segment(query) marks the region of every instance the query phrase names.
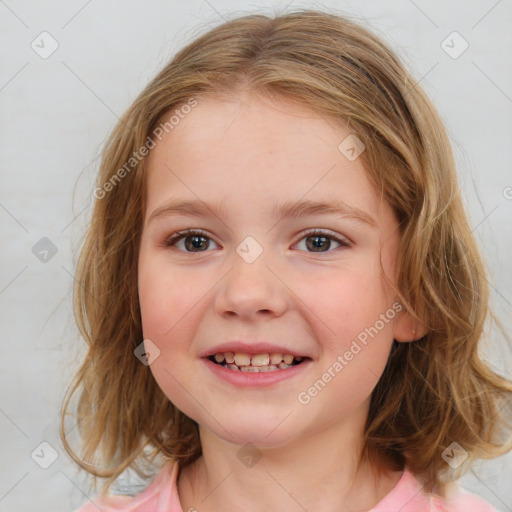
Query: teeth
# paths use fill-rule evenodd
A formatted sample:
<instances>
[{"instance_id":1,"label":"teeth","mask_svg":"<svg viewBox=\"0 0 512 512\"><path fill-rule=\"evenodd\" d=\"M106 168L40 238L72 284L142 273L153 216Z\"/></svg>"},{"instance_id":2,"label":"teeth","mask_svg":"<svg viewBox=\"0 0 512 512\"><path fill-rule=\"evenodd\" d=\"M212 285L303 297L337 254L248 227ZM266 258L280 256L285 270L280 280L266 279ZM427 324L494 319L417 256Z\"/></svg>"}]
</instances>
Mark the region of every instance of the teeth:
<instances>
[{"instance_id":1,"label":"teeth","mask_svg":"<svg viewBox=\"0 0 512 512\"><path fill-rule=\"evenodd\" d=\"M296 363L302 361L304 358L300 356L294 356L290 354L272 353L264 353L251 356L250 354L228 352L222 353L218 352L214 356L216 363L221 363L224 361L228 364L236 364L239 366L246 366L250 365L257 366L277 365L283 361L290 366L295 358Z\"/></svg>"},{"instance_id":2,"label":"teeth","mask_svg":"<svg viewBox=\"0 0 512 512\"><path fill-rule=\"evenodd\" d=\"M232 370L237 371L258 373L267 372L290 368L291 366L281 362L279 366L271 365L258 367L256 366L243 366L239 367L234 364L222 364L223 367Z\"/></svg>"},{"instance_id":3,"label":"teeth","mask_svg":"<svg viewBox=\"0 0 512 512\"><path fill-rule=\"evenodd\" d=\"M251 364L251 359L249 355L241 353L235 353L234 356L235 364L238 366L247 366Z\"/></svg>"},{"instance_id":4,"label":"teeth","mask_svg":"<svg viewBox=\"0 0 512 512\"><path fill-rule=\"evenodd\" d=\"M268 366L270 359L269 354L256 354L258 355L254 355L251 359L251 362L252 366L262 367L263 366Z\"/></svg>"},{"instance_id":5,"label":"teeth","mask_svg":"<svg viewBox=\"0 0 512 512\"><path fill-rule=\"evenodd\" d=\"M259 367L247 366L243 366L239 369L243 372L251 372L256 373L260 371Z\"/></svg>"},{"instance_id":6,"label":"teeth","mask_svg":"<svg viewBox=\"0 0 512 512\"><path fill-rule=\"evenodd\" d=\"M270 356L270 360L271 364L275 365L279 364L282 360L282 354L278 353L271 353Z\"/></svg>"},{"instance_id":7,"label":"teeth","mask_svg":"<svg viewBox=\"0 0 512 512\"><path fill-rule=\"evenodd\" d=\"M219 352L214 355L215 361L224 367L232 370L257 373L258 372L267 372L290 368L294 360L298 363L305 358L301 356L294 356L290 354L272 353L265 353L253 355L242 353L227 352L223 353Z\"/></svg>"},{"instance_id":8,"label":"teeth","mask_svg":"<svg viewBox=\"0 0 512 512\"><path fill-rule=\"evenodd\" d=\"M283 356L283 360L287 365L291 365L291 364L293 361L294 356L288 354Z\"/></svg>"}]
</instances>

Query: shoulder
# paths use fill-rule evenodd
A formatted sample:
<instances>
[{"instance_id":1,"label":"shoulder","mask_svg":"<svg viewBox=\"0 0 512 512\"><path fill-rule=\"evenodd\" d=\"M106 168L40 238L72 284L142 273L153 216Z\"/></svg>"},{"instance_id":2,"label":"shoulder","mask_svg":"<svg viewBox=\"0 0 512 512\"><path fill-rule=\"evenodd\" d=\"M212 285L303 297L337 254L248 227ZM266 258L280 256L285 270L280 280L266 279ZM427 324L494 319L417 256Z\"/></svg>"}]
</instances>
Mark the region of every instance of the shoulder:
<instances>
[{"instance_id":1,"label":"shoulder","mask_svg":"<svg viewBox=\"0 0 512 512\"><path fill-rule=\"evenodd\" d=\"M456 484L448 497L444 498L436 497L432 497L433 504L438 507L439 512L500 512L484 499L477 495L468 491Z\"/></svg>"},{"instance_id":2,"label":"shoulder","mask_svg":"<svg viewBox=\"0 0 512 512\"><path fill-rule=\"evenodd\" d=\"M403 512L500 512L482 498L462 488L456 483L451 486L447 497L442 497L424 492L422 483L415 475L406 468L397 484L370 512L390 512L396 510Z\"/></svg>"},{"instance_id":3,"label":"shoulder","mask_svg":"<svg viewBox=\"0 0 512 512\"><path fill-rule=\"evenodd\" d=\"M167 461L163 466L150 485L142 492L135 496L107 495L100 495L95 498L91 498L78 509L74 512L98 512L98 510L105 512L153 512L162 509L171 512L182 512L178 500L176 486L176 480L178 469L178 464L172 461Z\"/></svg>"}]
</instances>

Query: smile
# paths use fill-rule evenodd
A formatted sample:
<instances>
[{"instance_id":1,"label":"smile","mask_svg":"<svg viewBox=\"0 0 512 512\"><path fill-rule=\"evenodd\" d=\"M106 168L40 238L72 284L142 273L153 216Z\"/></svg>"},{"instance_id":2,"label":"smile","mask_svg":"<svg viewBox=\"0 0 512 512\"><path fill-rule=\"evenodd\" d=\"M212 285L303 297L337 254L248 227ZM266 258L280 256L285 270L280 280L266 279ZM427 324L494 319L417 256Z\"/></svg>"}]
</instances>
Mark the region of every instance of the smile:
<instances>
[{"instance_id":1,"label":"smile","mask_svg":"<svg viewBox=\"0 0 512 512\"><path fill-rule=\"evenodd\" d=\"M310 357L279 353L268 353L260 352L256 354L252 354L230 351L232 352L218 352L202 357L206 367L217 378L227 383L235 389L246 388L265 388L280 384L285 381L289 381L307 371L314 361Z\"/></svg>"},{"instance_id":2,"label":"smile","mask_svg":"<svg viewBox=\"0 0 512 512\"><path fill-rule=\"evenodd\" d=\"M301 356L295 356L290 354L270 353L265 353L253 355L242 353L227 352L223 353L218 353L207 358L212 362L224 368L235 371L242 372L263 373L289 369L300 364L305 358Z\"/></svg>"}]
</instances>

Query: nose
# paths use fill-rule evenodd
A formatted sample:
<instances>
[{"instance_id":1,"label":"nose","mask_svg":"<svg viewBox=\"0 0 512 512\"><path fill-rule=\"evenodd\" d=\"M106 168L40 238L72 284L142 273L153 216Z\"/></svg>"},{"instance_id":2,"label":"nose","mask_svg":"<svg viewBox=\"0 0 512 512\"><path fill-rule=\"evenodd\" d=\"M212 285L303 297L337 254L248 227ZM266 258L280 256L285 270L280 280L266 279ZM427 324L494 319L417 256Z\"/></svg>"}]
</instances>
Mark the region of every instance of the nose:
<instances>
[{"instance_id":1,"label":"nose","mask_svg":"<svg viewBox=\"0 0 512 512\"><path fill-rule=\"evenodd\" d=\"M218 314L225 317L236 317L250 321L262 317L272 318L281 316L286 309L289 299L286 286L275 270L268 266L268 261L262 256L251 263L246 262L238 254L234 254L232 267L218 285L215 301L215 309Z\"/></svg>"}]
</instances>

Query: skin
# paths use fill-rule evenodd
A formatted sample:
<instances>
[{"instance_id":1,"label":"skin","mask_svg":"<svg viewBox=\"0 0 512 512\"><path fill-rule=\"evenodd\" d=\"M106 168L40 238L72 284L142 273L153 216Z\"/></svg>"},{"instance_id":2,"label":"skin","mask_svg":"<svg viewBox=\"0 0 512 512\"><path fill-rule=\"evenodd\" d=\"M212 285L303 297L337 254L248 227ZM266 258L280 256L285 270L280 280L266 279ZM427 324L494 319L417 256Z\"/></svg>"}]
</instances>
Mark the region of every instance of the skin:
<instances>
[{"instance_id":1,"label":"skin","mask_svg":"<svg viewBox=\"0 0 512 512\"><path fill-rule=\"evenodd\" d=\"M397 483L402 472L388 472L379 479L364 457L359 465L362 434L372 392L386 364L393 339L406 343L422 336L421 328L403 311L386 324L350 362L305 406L297 400L298 394L309 389L336 360L350 348L352 341L398 301L395 292L381 277L380 257L387 277L394 283L396 254L399 237L398 223L391 209L370 186L361 158L350 162L337 147L350 132L291 101L242 93L227 101L214 96L198 98L198 105L151 150L148 163L147 206L139 255L138 284L144 336L159 348L160 354L149 367L162 390L177 407L199 424L203 455L179 474L178 491L184 512L192 507L201 512L224 510L263 511L274 509L289 511L359 511L373 508ZM206 368L199 354L219 343L237 339L262 340L282 344L313 359L308 368L294 377L266 388L240 388L221 380ZM271 208L287 200L339 200L363 210L375 220L375 227L352 218L328 214L278 220L271 217ZM150 214L171 198L223 203L226 212L199 217L188 215L158 217L149 223ZM183 239L171 248L164 244L173 233L191 228L202 229L208 237L199 251ZM248 235L255 239L264 252L249 264L235 250ZM348 248L329 238L316 253L304 232L313 227L351 244ZM236 454L248 442L259 461L251 467L244 465Z\"/></svg>"}]
</instances>

